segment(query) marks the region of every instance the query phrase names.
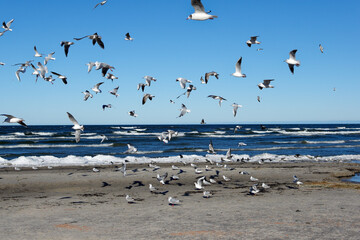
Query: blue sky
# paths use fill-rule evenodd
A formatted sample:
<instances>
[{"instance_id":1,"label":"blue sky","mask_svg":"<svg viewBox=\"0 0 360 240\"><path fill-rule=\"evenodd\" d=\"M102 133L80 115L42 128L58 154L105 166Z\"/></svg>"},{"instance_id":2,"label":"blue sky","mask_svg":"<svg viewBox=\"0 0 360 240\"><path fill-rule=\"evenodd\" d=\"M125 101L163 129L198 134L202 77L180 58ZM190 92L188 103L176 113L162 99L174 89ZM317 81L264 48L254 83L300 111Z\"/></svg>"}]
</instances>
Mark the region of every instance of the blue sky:
<instances>
[{"instance_id":1,"label":"blue sky","mask_svg":"<svg viewBox=\"0 0 360 240\"><path fill-rule=\"evenodd\" d=\"M308 1L274 1L202 0L205 9L220 17L212 21L193 21L185 19L194 11L189 0L153 0L121 1L109 0L107 4L92 9L98 1L1 1L0 6L3 10L0 21L8 21L13 18L12 32L6 32L0 39L0 62L5 62L6 66L0 66L0 78L2 82L1 112L24 118L27 124L70 124L66 112L71 112L81 124L180 124L199 123L203 117L207 123L260 123L283 122L360 122L358 58L359 50L356 43L360 41L359 22L360 1ZM53 85L41 79L36 83L30 67L21 77L21 83L15 78L16 68L13 64L33 59L35 63L44 59L34 58L34 44L39 52L47 54L54 51L56 60L48 63L48 69L68 76L68 85L64 85L58 78ZM89 60L105 62L115 67L114 74L120 78L112 82L102 77L100 71L93 71L88 74L86 64ZM96 32L101 36L105 46L105 50L91 44L89 39L78 41L71 47L67 59L59 43L64 40L72 41L74 37L82 37ZM144 81L145 74L159 79L144 91L157 97L141 106L142 93L136 89L137 84ZM175 80L178 76L191 80L198 90L192 92L190 98L174 99L184 91ZM293 76L283 61L289 57L288 52L298 48L297 57L302 63ZM85 102L81 92L91 88L97 83L103 81L102 92ZM243 59L242 69L248 78L232 78L236 62L241 55ZM200 77L211 70L220 73L219 81L212 77L207 85L200 84ZM260 91L256 85L264 79L274 78L274 88ZM260 45L249 48L245 42L253 35L259 35ZM211 94L219 95L227 99L220 108L217 101L206 97ZM190 113L181 118L177 118L182 102L190 109ZM234 102L243 105L234 119L230 105ZM120 97L116 98L108 92L118 85ZM130 32L135 41L124 41L125 32ZM133 109L140 117L134 119L126 113ZM102 110L101 105L111 103L112 109ZM318 50L319 42L324 46L324 55ZM256 101L257 95L261 97L261 104ZM169 104L171 98L177 104ZM260 46L264 51L256 51Z\"/></svg>"}]
</instances>

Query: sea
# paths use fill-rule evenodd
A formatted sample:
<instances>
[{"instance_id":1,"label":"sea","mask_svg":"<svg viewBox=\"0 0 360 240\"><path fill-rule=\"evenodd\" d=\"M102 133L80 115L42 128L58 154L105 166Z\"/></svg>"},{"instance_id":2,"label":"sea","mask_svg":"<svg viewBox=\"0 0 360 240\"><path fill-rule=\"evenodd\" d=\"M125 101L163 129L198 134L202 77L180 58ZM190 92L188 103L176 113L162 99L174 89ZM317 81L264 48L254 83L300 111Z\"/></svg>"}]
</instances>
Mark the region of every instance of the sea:
<instances>
[{"instance_id":1,"label":"sea","mask_svg":"<svg viewBox=\"0 0 360 240\"><path fill-rule=\"evenodd\" d=\"M25 127L14 125L0 126L0 168L11 167L78 166L116 164L125 162L134 163L167 162L220 161L225 158L227 150L231 149L231 161L268 162L307 161L327 161L360 162L360 124L295 124L241 125L239 129L235 129L236 125L223 125L198 124L194 125L87 125L82 133L80 142L76 143L73 130L70 125L34 126ZM167 144L157 138L170 130L177 132ZM208 154L210 140L217 154ZM138 152L129 153L127 144L134 146ZM102 135L108 138L101 144Z\"/></svg>"}]
</instances>

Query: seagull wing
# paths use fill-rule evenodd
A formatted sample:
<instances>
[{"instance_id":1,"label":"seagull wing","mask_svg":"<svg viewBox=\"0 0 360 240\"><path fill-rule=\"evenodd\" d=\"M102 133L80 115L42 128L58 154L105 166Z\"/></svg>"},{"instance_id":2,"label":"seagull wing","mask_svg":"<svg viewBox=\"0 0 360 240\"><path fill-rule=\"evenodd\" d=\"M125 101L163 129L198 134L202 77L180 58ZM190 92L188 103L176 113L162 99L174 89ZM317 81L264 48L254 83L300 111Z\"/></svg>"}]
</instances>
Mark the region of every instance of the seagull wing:
<instances>
[{"instance_id":1,"label":"seagull wing","mask_svg":"<svg viewBox=\"0 0 360 240\"><path fill-rule=\"evenodd\" d=\"M144 105L149 97L149 94L145 94L143 97L142 101L142 105Z\"/></svg>"},{"instance_id":2,"label":"seagull wing","mask_svg":"<svg viewBox=\"0 0 360 240\"><path fill-rule=\"evenodd\" d=\"M98 38L100 37L96 38L96 41L101 48L104 49L104 44L100 38Z\"/></svg>"},{"instance_id":3,"label":"seagull wing","mask_svg":"<svg viewBox=\"0 0 360 240\"><path fill-rule=\"evenodd\" d=\"M296 49L294 50L293 50L289 53L290 57L290 59L295 60L295 55L297 51L297 49Z\"/></svg>"},{"instance_id":4,"label":"seagull wing","mask_svg":"<svg viewBox=\"0 0 360 240\"><path fill-rule=\"evenodd\" d=\"M75 140L77 144L80 140L81 131L80 130L76 130L75 133Z\"/></svg>"},{"instance_id":5,"label":"seagull wing","mask_svg":"<svg viewBox=\"0 0 360 240\"><path fill-rule=\"evenodd\" d=\"M68 112L67 113L70 120L74 125L75 126L80 126L76 119L73 117L73 115Z\"/></svg>"},{"instance_id":6,"label":"seagull wing","mask_svg":"<svg viewBox=\"0 0 360 240\"><path fill-rule=\"evenodd\" d=\"M290 70L293 75L294 73L294 65L292 64L288 64Z\"/></svg>"},{"instance_id":7,"label":"seagull wing","mask_svg":"<svg viewBox=\"0 0 360 240\"><path fill-rule=\"evenodd\" d=\"M67 58L68 55L68 51L69 52L70 45L65 45L64 47L64 51Z\"/></svg>"},{"instance_id":8,"label":"seagull wing","mask_svg":"<svg viewBox=\"0 0 360 240\"><path fill-rule=\"evenodd\" d=\"M79 38L75 38L73 39L78 41L90 36L91 35L86 35L86 36Z\"/></svg>"},{"instance_id":9,"label":"seagull wing","mask_svg":"<svg viewBox=\"0 0 360 240\"><path fill-rule=\"evenodd\" d=\"M205 10L203 4L202 5L201 0L191 0L191 4L195 10L195 12L205 12Z\"/></svg>"},{"instance_id":10,"label":"seagull wing","mask_svg":"<svg viewBox=\"0 0 360 240\"><path fill-rule=\"evenodd\" d=\"M51 73L57 76L61 76L62 75L55 72L51 71Z\"/></svg>"},{"instance_id":11,"label":"seagull wing","mask_svg":"<svg viewBox=\"0 0 360 240\"><path fill-rule=\"evenodd\" d=\"M241 56L235 66L236 70L237 73L241 73L241 68L242 58Z\"/></svg>"},{"instance_id":12,"label":"seagull wing","mask_svg":"<svg viewBox=\"0 0 360 240\"><path fill-rule=\"evenodd\" d=\"M234 118L236 116L238 108L238 105L237 104L233 104L233 112Z\"/></svg>"}]
</instances>

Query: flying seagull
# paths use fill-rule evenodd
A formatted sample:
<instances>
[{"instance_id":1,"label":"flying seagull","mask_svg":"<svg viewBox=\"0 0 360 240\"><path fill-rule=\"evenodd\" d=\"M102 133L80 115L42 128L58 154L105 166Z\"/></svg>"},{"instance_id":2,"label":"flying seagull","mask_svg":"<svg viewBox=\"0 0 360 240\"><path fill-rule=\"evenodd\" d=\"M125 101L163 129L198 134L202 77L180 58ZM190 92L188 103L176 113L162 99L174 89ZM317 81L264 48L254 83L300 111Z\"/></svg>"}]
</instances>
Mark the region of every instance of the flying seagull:
<instances>
[{"instance_id":1,"label":"flying seagull","mask_svg":"<svg viewBox=\"0 0 360 240\"><path fill-rule=\"evenodd\" d=\"M135 112L135 110L131 110L133 111L129 111L128 114L133 117L137 117L138 116Z\"/></svg>"},{"instance_id":2,"label":"flying seagull","mask_svg":"<svg viewBox=\"0 0 360 240\"><path fill-rule=\"evenodd\" d=\"M3 116L8 117L2 122L13 123L17 123L25 127L27 127L27 125L23 122L26 120L19 118L18 118L8 114L1 114L1 116Z\"/></svg>"},{"instance_id":3,"label":"flying seagull","mask_svg":"<svg viewBox=\"0 0 360 240\"><path fill-rule=\"evenodd\" d=\"M270 85L271 81L274 81L274 79L266 79L268 80L263 80L263 83L260 83L257 85L261 91L263 88L274 88L274 86Z\"/></svg>"},{"instance_id":4,"label":"flying seagull","mask_svg":"<svg viewBox=\"0 0 360 240\"><path fill-rule=\"evenodd\" d=\"M106 104L108 105L102 105L103 112L105 109L106 108L111 108L113 106L110 104Z\"/></svg>"},{"instance_id":5,"label":"flying seagull","mask_svg":"<svg viewBox=\"0 0 360 240\"><path fill-rule=\"evenodd\" d=\"M205 73L205 83L206 85L208 81L210 77L211 76L215 76L217 80L218 78L219 80L219 74L216 72L212 71L212 72Z\"/></svg>"},{"instance_id":6,"label":"flying seagull","mask_svg":"<svg viewBox=\"0 0 360 240\"><path fill-rule=\"evenodd\" d=\"M319 43L319 48L322 54L323 53L325 53L323 51L324 49L322 45L320 44Z\"/></svg>"},{"instance_id":7,"label":"flying seagull","mask_svg":"<svg viewBox=\"0 0 360 240\"><path fill-rule=\"evenodd\" d=\"M176 81L178 81L180 84L181 88L185 89L186 85L186 83L190 83L193 82L184 78L177 78Z\"/></svg>"},{"instance_id":8,"label":"flying seagull","mask_svg":"<svg viewBox=\"0 0 360 240\"><path fill-rule=\"evenodd\" d=\"M85 95L84 97L84 101L87 101L89 97L93 98L93 96L87 89L85 92L81 92Z\"/></svg>"},{"instance_id":9,"label":"flying seagull","mask_svg":"<svg viewBox=\"0 0 360 240\"><path fill-rule=\"evenodd\" d=\"M206 124L205 120L203 118L200 123L201 124Z\"/></svg>"},{"instance_id":10,"label":"flying seagull","mask_svg":"<svg viewBox=\"0 0 360 240\"><path fill-rule=\"evenodd\" d=\"M260 102L261 101L260 96L257 96L257 101Z\"/></svg>"},{"instance_id":11,"label":"flying seagull","mask_svg":"<svg viewBox=\"0 0 360 240\"><path fill-rule=\"evenodd\" d=\"M26 67L21 67L15 72L16 78L17 76L18 81L21 81L19 73L20 74L21 73L25 73L26 71Z\"/></svg>"},{"instance_id":12,"label":"flying seagull","mask_svg":"<svg viewBox=\"0 0 360 240\"><path fill-rule=\"evenodd\" d=\"M216 153L213 146L212 140L210 140L209 146L209 150L207 152L211 154L216 154Z\"/></svg>"},{"instance_id":13,"label":"flying seagull","mask_svg":"<svg viewBox=\"0 0 360 240\"><path fill-rule=\"evenodd\" d=\"M36 46L34 46L35 55L33 56L38 57L42 57L43 55L38 52Z\"/></svg>"},{"instance_id":14,"label":"flying seagull","mask_svg":"<svg viewBox=\"0 0 360 240\"><path fill-rule=\"evenodd\" d=\"M58 76L58 78L62 80L65 85L67 84L67 77L58 73L51 71L51 73L57 76Z\"/></svg>"},{"instance_id":15,"label":"flying seagull","mask_svg":"<svg viewBox=\"0 0 360 240\"><path fill-rule=\"evenodd\" d=\"M150 86L151 85L151 81L154 81L154 83L157 79L151 76L144 76L143 78L145 79L147 86Z\"/></svg>"},{"instance_id":16,"label":"flying seagull","mask_svg":"<svg viewBox=\"0 0 360 240\"><path fill-rule=\"evenodd\" d=\"M110 79L113 83L113 79L114 80L119 78L114 75L110 73L107 73L106 79Z\"/></svg>"},{"instance_id":17,"label":"flying seagull","mask_svg":"<svg viewBox=\"0 0 360 240\"><path fill-rule=\"evenodd\" d=\"M147 99L152 100L153 97L156 97L150 94L144 94L142 101L142 105L144 105L146 103Z\"/></svg>"},{"instance_id":18,"label":"flying seagull","mask_svg":"<svg viewBox=\"0 0 360 240\"><path fill-rule=\"evenodd\" d=\"M193 7L195 11L194 13L188 16L187 20L189 19L194 20L203 21L205 20L217 18L218 16L207 14L211 12L212 11L206 12L205 11L203 4L202 5L201 0L191 0L191 4Z\"/></svg>"},{"instance_id":19,"label":"flying seagull","mask_svg":"<svg viewBox=\"0 0 360 240\"><path fill-rule=\"evenodd\" d=\"M137 86L137 91L138 89L139 91L140 87L143 93L146 85L147 87L147 85L143 83L139 83Z\"/></svg>"},{"instance_id":20,"label":"flying seagull","mask_svg":"<svg viewBox=\"0 0 360 240\"><path fill-rule=\"evenodd\" d=\"M210 97L216 100L219 100L219 104L221 107L221 103L223 100L228 101L226 99L220 96L212 95L207 96Z\"/></svg>"},{"instance_id":21,"label":"flying seagull","mask_svg":"<svg viewBox=\"0 0 360 240\"><path fill-rule=\"evenodd\" d=\"M260 44L259 40L258 42L257 39L259 36L252 36L246 43L250 48L252 44Z\"/></svg>"},{"instance_id":22,"label":"flying seagull","mask_svg":"<svg viewBox=\"0 0 360 240\"><path fill-rule=\"evenodd\" d=\"M241 71L241 69L242 57L240 57L235 66L236 71L234 72L236 73L232 73L232 76L237 77L241 77L246 78L246 74L242 74Z\"/></svg>"},{"instance_id":23,"label":"flying seagull","mask_svg":"<svg viewBox=\"0 0 360 240\"><path fill-rule=\"evenodd\" d=\"M84 38L88 38L92 40L93 45L95 45L95 43L99 43L98 44L103 50L104 48L104 44L101 39L101 35L100 37L97 33L95 33L91 35L87 35L83 37L79 38L73 38L78 41L84 39Z\"/></svg>"},{"instance_id":24,"label":"flying seagull","mask_svg":"<svg viewBox=\"0 0 360 240\"><path fill-rule=\"evenodd\" d=\"M109 65L109 64L101 62L95 62L95 68L96 66L95 70L103 69L102 70L102 75L104 78L106 74L109 69L112 71L114 69L116 69L114 67Z\"/></svg>"},{"instance_id":25,"label":"flying seagull","mask_svg":"<svg viewBox=\"0 0 360 240\"><path fill-rule=\"evenodd\" d=\"M182 103L182 108L179 110L181 111L179 116L177 117L179 118L185 115L185 114L190 112L190 110L186 108L187 107L183 104Z\"/></svg>"},{"instance_id":26,"label":"flying seagull","mask_svg":"<svg viewBox=\"0 0 360 240\"><path fill-rule=\"evenodd\" d=\"M240 108L243 106L235 103L234 102L231 106L233 107L233 112L234 118L236 116L238 108L240 107Z\"/></svg>"},{"instance_id":27,"label":"flying seagull","mask_svg":"<svg viewBox=\"0 0 360 240\"><path fill-rule=\"evenodd\" d=\"M102 135L99 136L101 136L101 140L100 144L104 142L105 140L109 140L108 139L103 133Z\"/></svg>"},{"instance_id":28,"label":"flying seagull","mask_svg":"<svg viewBox=\"0 0 360 240\"><path fill-rule=\"evenodd\" d=\"M11 25L14 20L15 19L11 19L10 21L6 23L4 22L3 21L2 28L6 29L4 30L6 31L12 31L12 29L10 27Z\"/></svg>"},{"instance_id":29,"label":"flying seagull","mask_svg":"<svg viewBox=\"0 0 360 240\"><path fill-rule=\"evenodd\" d=\"M105 1L102 1L96 4L94 8L94 9L100 5L102 6L102 5L106 4L107 0L103 0Z\"/></svg>"},{"instance_id":30,"label":"flying seagull","mask_svg":"<svg viewBox=\"0 0 360 240\"><path fill-rule=\"evenodd\" d=\"M53 53L47 54L49 55L45 57L44 60L44 65L46 65L47 64L49 60L55 60L55 57L54 59L53 54L55 54L55 52L51 52Z\"/></svg>"},{"instance_id":31,"label":"flying seagull","mask_svg":"<svg viewBox=\"0 0 360 240\"><path fill-rule=\"evenodd\" d=\"M295 64L298 68L300 65L300 61L299 61L295 59L295 55L297 51L296 49L294 50L292 50L289 54L289 59L286 59L285 62L287 63L292 74L294 74L294 66Z\"/></svg>"},{"instance_id":32,"label":"flying seagull","mask_svg":"<svg viewBox=\"0 0 360 240\"><path fill-rule=\"evenodd\" d=\"M86 64L88 67L88 73L91 72L92 68L95 66L95 62L90 62Z\"/></svg>"},{"instance_id":33,"label":"flying seagull","mask_svg":"<svg viewBox=\"0 0 360 240\"><path fill-rule=\"evenodd\" d=\"M84 126L79 124L75 118L74 119L73 115L68 112L67 113L70 120L70 121L75 125L71 128L75 130L75 140L77 144L80 140L80 137L81 131L84 131Z\"/></svg>"},{"instance_id":34,"label":"flying seagull","mask_svg":"<svg viewBox=\"0 0 360 240\"><path fill-rule=\"evenodd\" d=\"M64 47L65 56L67 57L68 55L69 50L70 46L74 44L74 42L66 41L61 41L60 45L62 46L60 47Z\"/></svg>"},{"instance_id":35,"label":"flying seagull","mask_svg":"<svg viewBox=\"0 0 360 240\"><path fill-rule=\"evenodd\" d=\"M129 32L125 34L125 40L129 41L133 41L133 38L131 38Z\"/></svg>"},{"instance_id":36,"label":"flying seagull","mask_svg":"<svg viewBox=\"0 0 360 240\"><path fill-rule=\"evenodd\" d=\"M40 75L41 78L45 78L45 74L48 73L48 69L47 66L43 66L39 61L37 64L38 65L38 69L37 70L39 71Z\"/></svg>"},{"instance_id":37,"label":"flying seagull","mask_svg":"<svg viewBox=\"0 0 360 240\"><path fill-rule=\"evenodd\" d=\"M118 85L116 88L114 88L111 92L110 90L110 94L114 95L116 97L120 96L118 95L120 94L117 94L119 87Z\"/></svg>"},{"instance_id":38,"label":"flying seagull","mask_svg":"<svg viewBox=\"0 0 360 240\"><path fill-rule=\"evenodd\" d=\"M127 144L128 150L127 150L123 153L136 153L137 152L137 148L136 148L133 146L129 144Z\"/></svg>"},{"instance_id":39,"label":"flying seagull","mask_svg":"<svg viewBox=\"0 0 360 240\"><path fill-rule=\"evenodd\" d=\"M99 86L103 84L105 82L99 82L101 83L97 83L92 89L96 94L99 93L103 92L99 89Z\"/></svg>"},{"instance_id":40,"label":"flying seagull","mask_svg":"<svg viewBox=\"0 0 360 240\"><path fill-rule=\"evenodd\" d=\"M32 75L35 75L36 77L36 83L38 79L38 78L40 75L39 69L36 69L34 65L31 63L31 67L32 67L34 71L33 71Z\"/></svg>"}]
</instances>

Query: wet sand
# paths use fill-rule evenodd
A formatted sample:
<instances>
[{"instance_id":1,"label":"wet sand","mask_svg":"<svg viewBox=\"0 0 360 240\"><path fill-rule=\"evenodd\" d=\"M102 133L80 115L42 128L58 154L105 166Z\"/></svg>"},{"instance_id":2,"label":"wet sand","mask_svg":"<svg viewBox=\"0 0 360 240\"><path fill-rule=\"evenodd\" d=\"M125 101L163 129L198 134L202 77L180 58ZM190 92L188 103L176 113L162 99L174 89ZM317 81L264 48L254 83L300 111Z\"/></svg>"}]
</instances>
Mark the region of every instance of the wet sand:
<instances>
[{"instance_id":1,"label":"wet sand","mask_svg":"<svg viewBox=\"0 0 360 240\"><path fill-rule=\"evenodd\" d=\"M339 239L358 239L360 230L360 184L344 182L340 180L360 171L360 165L348 163L315 163L308 163L232 163L227 165L236 169L230 170L210 165L213 169L197 175L189 164L185 166L180 163L175 164L186 172L178 175L181 180L171 181L164 185L160 184L155 177L157 173L161 175L167 172L171 175L179 172L171 169L169 164L159 165L161 169L154 171L146 165L128 165L127 177L112 166L98 166L100 172L96 173L92 171L92 167L68 167L36 170L24 169L17 171L10 169L0 169L0 225L1 239L161 239ZM203 191L193 188L197 177L215 175L216 169L220 171L218 183L204 188L213 193L213 197L206 199L202 197ZM249 175L240 175L239 171L247 171L253 176L259 179L259 183L264 182L272 187L255 195L249 195L249 189L254 183L249 180ZM177 206L169 206L167 199L170 195L181 200L181 204ZM150 182L163 193L159 194L150 193L148 186ZM299 186L293 183L293 175L297 175L304 184ZM126 193L136 199L135 203L129 204L125 199ZM198 163L199 169L205 170L205 164ZM230 178L229 183L222 180L224 175Z\"/></svg>"}]
</instances>

